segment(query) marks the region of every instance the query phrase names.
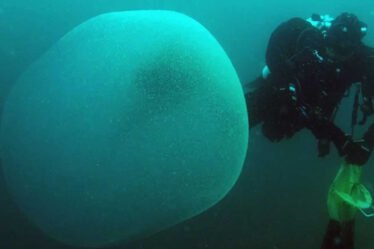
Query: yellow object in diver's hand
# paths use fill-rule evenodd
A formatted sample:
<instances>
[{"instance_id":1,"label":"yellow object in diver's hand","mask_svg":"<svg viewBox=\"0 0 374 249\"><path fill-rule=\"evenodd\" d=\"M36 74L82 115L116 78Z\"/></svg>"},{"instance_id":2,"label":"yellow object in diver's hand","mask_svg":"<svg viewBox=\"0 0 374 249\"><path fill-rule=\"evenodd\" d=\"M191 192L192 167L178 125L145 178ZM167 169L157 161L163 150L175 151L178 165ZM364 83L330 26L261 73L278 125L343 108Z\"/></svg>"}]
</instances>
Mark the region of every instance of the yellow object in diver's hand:
<instances>
[{"instance_id":1,"label":"yellow object in diver's hand","mask_svg":"<svg viewBox=\"0 0 374 249\"><path fill-rule=\"evenodd\" d=\"M372 203L372 198L370 193L363 184L361 184L362 167L357 165L349 164L344 162L338 172L329 190L327 204L330 218L341 222L346 221L350 221L354 219L358 209L365 209L371 207Z\"/></svg>"}]
</instances>

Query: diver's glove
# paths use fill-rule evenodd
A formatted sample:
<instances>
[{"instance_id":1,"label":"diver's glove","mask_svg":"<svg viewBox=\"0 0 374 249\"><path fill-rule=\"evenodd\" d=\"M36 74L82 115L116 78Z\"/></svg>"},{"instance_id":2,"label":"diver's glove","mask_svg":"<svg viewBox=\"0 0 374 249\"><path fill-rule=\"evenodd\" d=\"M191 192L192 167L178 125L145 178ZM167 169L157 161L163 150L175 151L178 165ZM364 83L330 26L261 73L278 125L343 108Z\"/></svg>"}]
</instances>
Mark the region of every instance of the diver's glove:
<instances>
[{"instance_id":1,"label":"diver's glove","mask_svg":"<svg viewBox=\"0 0 374 249\"><path fill-rule=\"evenodd\" d=\"M360 165L364 165L369 159L372 151L372 147L368 145L368 143L363 139L354 141L350 139L348 139L346 143L343 146L343 154L345 157L345 161L350 164Z\"/></svg>"},{"instance_id":2,"label":"diver's glove","mask_svg":"<svg viewBox=\"0 0 374 249\"><path fill-rule=\"evenodd\" d=\"M345 158L348 163L356 164L358 165L362 165L366 163L369 159L374 146L374 124L372 124L369 128L367 132L364 134L363 139L356 141L347 140L346 145L345 143L343 152L344 151L346 156Z\"/></svg>"},{"instance_id":3,"label":"diver's glove","mask_svg":"<svg viewBox=\"0 0 374 249\"><path fill-rule=\"evenodd\" d=\"M344 151L346 156L345 158L348 163L356 164L358 165L362 165L366 163L369 159L372 151L374 147L374 124L373 124L369 127L368 131L364 134L363 139L356 141L348 141L347 139L347 142L344 147Z\"/></svg>"}]
</instances>

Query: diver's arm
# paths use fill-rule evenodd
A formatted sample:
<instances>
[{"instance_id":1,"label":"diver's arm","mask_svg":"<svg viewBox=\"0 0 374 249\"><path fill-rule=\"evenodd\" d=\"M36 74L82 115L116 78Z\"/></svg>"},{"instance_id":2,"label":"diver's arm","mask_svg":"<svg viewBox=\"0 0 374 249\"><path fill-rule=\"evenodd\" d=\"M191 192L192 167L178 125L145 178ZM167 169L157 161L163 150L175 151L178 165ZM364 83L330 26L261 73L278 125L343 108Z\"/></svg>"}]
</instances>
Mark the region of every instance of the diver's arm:
<instances>
[{"instance_id":1,"label":"diver's arm","mask_svg":"<svg viewBox=\"0 0 374 249\"><path fill-rule=\"evenodd\" d=\"M307 125L307 127L319 141L325 139L332 141L338 151L340 156L342 156L347 163L358 165L362 165L366 163L370 156L372 149L374 146L374 124L371 125L368 131L364 136L363 139L357 140L352 140L351 136L350 136L345 133L338 127L332 122L326 119L320 119L311 117Z\"/></svg>"},{"instance_id":2,"label":"diver's arm","mask_svg":"<svg viewBox=\"0 0 374 249\"><path fill-rule=\"evenodd\" d=\"M363 102L361 105L361 110L364 116L360 123L363 124L366 122L367 117L374 114L373 102L374 98L374 48L368 47L370 46L363 45L361 52L363 53L363 58L361 66L362 72L361 80L362 86L362 92ZM356 144L360 145L359 149L356 145L356 148L352 150L360 150L364 153L355 152L351 153L351 157L352 161L360 161L362 165L367 162L374 147L374 123L372 123L366 132L361 140L358 140Z\"/></svg>"},{"instance_id":3,"label":"diver's arm","mask_svg":"<svg viewBox=\"0 0 374 249\"><path fill-rule=\"evenodd\" d=\"M362 87L362 92L363 102L361 105L361 111L362 111L364 115L364 119L362 121L363 124L366 120L366 118L374 113L373 103L374 99L374 48L368 47L370 46L363 45L362 48L361 53L363 53L363 59L361 67L362 71L361 79Z\"/></svg>"},{"instance_id":4,"label":"diver's arm","mask_svg":"<svg viewBox=\"0 0 374 249\"><path fill-rule=\"evenodd\" d=\"M346 145L349 140L349 136L348 136L338 127L331 121L327 119L323 119L316 117L310 116L310 117L307 123L307 127L318 140L323 140L325 139L329 141L332 141L338 151L340 155L344 155L346 153L345 148Z\"/></svg>"}]
</instances>

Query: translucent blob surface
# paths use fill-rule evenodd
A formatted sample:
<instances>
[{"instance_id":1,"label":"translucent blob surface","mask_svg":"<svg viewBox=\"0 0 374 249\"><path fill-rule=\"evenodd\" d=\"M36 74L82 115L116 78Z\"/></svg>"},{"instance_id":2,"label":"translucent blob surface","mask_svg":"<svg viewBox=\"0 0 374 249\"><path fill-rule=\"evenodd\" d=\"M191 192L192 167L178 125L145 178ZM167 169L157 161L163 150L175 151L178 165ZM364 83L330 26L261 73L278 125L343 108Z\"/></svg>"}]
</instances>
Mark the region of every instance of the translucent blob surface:
<instances>
[{"instance_id":1,"label":"translucent blob surface","mask_svg":"<svg viewBox=\"0 0 374 249\"><path fill-rule=\"evenodd\" d=\"M1 137L3 168L9 189L22 210L43 231L54 238L69 244L80 246L99 247L133 239L159 231L200 213L220 201L232 187L239 176L246 154L248 138L248 125L246 108L241 86L231 62L217 41L204 27L192 19L179 13L164 11L131 11L105 14L92 19L80 25L67 34L24 73L12 90L6 104L1 125Z\"/></svg>"}]
</instances>

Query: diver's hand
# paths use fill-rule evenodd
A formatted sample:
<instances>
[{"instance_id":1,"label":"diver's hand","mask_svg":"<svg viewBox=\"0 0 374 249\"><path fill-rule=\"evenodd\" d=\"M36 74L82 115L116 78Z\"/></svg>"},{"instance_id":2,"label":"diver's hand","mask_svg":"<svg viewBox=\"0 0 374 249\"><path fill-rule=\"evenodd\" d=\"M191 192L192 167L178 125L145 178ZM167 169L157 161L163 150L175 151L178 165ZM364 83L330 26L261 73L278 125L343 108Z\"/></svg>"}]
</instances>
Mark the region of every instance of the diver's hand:
<instances>
[{"instance_id":1,"label":"diver's hand","mask_svg":"<svg viewBox=\"0 0 374 249\"><path fill-rule=\"evenodd\" d=\"M347 163L351 164L360 165L364 165L369 159L371 154L372 148L371 148L366 144L365 140L361 140L357 141L347 140L343 148L343 154L345 155L345 159Z\"/></svg>"}]
</instances>

